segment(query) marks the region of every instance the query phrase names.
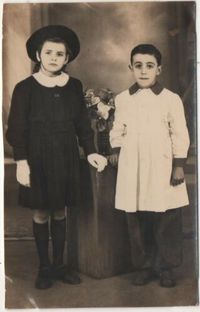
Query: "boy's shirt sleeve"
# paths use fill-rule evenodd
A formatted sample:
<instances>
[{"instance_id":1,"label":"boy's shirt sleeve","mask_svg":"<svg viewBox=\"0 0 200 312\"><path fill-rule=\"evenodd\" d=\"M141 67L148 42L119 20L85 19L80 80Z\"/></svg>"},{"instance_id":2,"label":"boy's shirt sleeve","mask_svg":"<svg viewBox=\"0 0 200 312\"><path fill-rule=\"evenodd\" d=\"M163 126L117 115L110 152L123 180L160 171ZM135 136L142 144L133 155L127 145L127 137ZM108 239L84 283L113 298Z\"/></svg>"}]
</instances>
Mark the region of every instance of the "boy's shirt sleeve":
<instances>
[{"instance_id":1,"label":"boy's shirt sleeve","mask_svg":"<svg viewBox=\"0 0 200 312\"><path fill-rule=\"evenodd\" d=\"M6 134L6 138L8 142L13 148L13 154L14 160L22 160L28 158L27 146L28 130L29 129L28 122L28 118L29 104L28 102L29 92L27 88L23 83L18 83L15 87L13 92L11 102L11 106L8 121L8 128Z\"/></svg>"},{"instance_id":2,"label":"boy's shirt sleeve","mask_svg":"<svg viewBox=\"0 0 200 312\"><path fill-rule=\"evenodd\" d=\"M186 160L190 142L189 137L186 121L185 117L183 104L181 99L176 93L172 102L171 100L169 104L170 106L168 118L170 130L171 139L172 143L173 161L174 166L183 166Z\"/></svg>"},{"instance_id":3,"label":"boy's shirt sleeve","mask_svg":"<svg viewBox=\"0 0 200 312\"><path fill-rule=\"evenodd\" d=\"M113 126L110 132L110 142L112 149L113 147L113 152L119 152L120 148L121 148L125 130L126 124L125 126L124 117L124 111L123 104L119 98L119 96L118 95L115 99L115 108L116 106L115 112Z\"/></svg>"}]
</instances>

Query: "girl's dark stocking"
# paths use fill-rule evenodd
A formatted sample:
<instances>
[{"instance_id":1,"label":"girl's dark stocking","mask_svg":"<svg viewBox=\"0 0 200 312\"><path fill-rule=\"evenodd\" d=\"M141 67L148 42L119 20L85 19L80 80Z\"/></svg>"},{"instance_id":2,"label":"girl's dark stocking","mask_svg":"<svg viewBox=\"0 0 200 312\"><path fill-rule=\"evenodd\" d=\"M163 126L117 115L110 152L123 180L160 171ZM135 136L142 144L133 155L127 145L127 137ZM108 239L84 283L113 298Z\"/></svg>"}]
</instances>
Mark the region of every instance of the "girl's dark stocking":
<instances>
[{"instance_id":1,"label":"girl's dark stocking","mask_svg":"<svg viewBox=\"0 0 200 312\"><path fill-rule=\"evenodd\" d=\"M63 264L63 259L65 243L66 235L66 218L60 220L56 220L52 218L51 219L51 234L53 249L53 275L54 279L61 280L65 283L75 284L79 284L80 283L80 279L78 275L70 269L70 268Z\"/></svg>"},{"instance_id":2,"label":"girl's dark stocking","mask_svg":"<svg viewBox=\"0 0 200 312\"><path fill-rule=\"evenodd\" d=\"M66 218L64 218L60 220L56 220L52 218L51 219L51 234L53 249L53 264L54 266L58 266L63 265L63 259L65 243L66 235Z\"/></svg>"},{"instance_id":3,"label":"girl's dark stocking","mask_svg":"<svg viewBox=\"0 0 200 312\"><path fill-rule=\"evenodd\" d=\"M40 263L39 266L39 272L36 280L35 287L39 289L44 289L48 288L52 286L51 274L49 256L48 251L49 237L48 222L41 224L34 221L33 222L33 232L35 239L37 249Z\"/></svg>"},{"instance_id":4,"label":"girl's dark stocking","mask_svg":"<svg viewBox=\"0 0 200 312\"><path fill-rule=\"evenodd\" d=\"M48 222L41 224L34 221L33 222L33 232L35 239L37 249L40 263L40 268L45 267L50 265L48 250L49 241L49 237Z\"/></svg>"}]
</instances>

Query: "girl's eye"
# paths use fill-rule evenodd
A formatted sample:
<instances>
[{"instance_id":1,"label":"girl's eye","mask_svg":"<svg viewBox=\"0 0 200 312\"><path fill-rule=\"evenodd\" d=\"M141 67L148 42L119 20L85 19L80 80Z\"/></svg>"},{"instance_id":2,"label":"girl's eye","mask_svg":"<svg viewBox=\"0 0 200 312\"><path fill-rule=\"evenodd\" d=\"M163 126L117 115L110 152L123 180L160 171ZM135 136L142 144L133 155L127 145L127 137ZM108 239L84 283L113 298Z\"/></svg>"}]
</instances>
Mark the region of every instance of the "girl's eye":
<instances>
[{"instance_id":1,"label":"girl's eye","mask_svg":"<svg viewBox=\"0 0 200 312\"><path fill-rule=\"evenodd\" d=\"M65 55L62 53L57 53L57 56L61 57Z\"/></svg>"},{"instance_id":2,"label":"girl's eye","mask_svg":"<svg viewBox=\"0 0 200 312\"><path fill-rule=\"evenodd\" d=\"M142 67L142 65L140 64L136 64L134 67L138 69L141 69Z\"/></svg>"},{"instance_id":3,"label":"girl's eye","mask_svg":"<svg viewBox=\"0 0 200 312\"><path fill-rule=\"evenodd\" d=\"M52 53L50 51L46 51L45 54L50 55Z\"/></svg>"}]
</instances>

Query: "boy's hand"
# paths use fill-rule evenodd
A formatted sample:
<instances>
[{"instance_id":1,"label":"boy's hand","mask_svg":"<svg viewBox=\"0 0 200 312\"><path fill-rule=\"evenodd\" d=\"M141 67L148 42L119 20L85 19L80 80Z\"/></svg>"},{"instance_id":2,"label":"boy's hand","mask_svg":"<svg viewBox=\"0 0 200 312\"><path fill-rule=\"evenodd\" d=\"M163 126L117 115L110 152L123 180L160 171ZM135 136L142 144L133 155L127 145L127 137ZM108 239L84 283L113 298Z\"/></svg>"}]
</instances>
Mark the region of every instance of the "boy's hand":
<instances>
[{"instance_id":1,"label":"boy's hand","mask_svg":"<svg viewBox=\"0 0 200 312\"><path fill-rule=\"evenodd\" d=\"M107 159L103 156L99 154L95 153L88 155L87 158L88 161L93 167L97 168L98 173L99 172L103 171L105 167L107 164Z\"/></svg>"},{"instance_id":2,"label":"boy's hand","mask_svg":"<svg viewBox=\"0 0 200 312\"><path fill-rule=\"evenodd\" d=\"M180 184L184 182L184 172L183 167L175 167L172 172L171 185L175 186Z\"/></svg>"},{"instance_id":3,"label":"boy's hand","mask_svg":"<svg viewBox=\"0 0 200 312\"><path fill-rule=\"evenodd\" d=\"M18 161L17 162L16 177L18 182L22 185L29 187L30 187L30 170L27 160L20 160Z\"/></svg>"},{"instance_id":4,"label":"boy's hand","mask_svg":"<svg viewBox=\"0 0 200 312\"><path fill-rule=\"evenodd\" d=\"M115 153L111 155L109 155L108 160L113 167L117 167L118 163L119 155L119 153Z\"/></svg>"}]
</instances>

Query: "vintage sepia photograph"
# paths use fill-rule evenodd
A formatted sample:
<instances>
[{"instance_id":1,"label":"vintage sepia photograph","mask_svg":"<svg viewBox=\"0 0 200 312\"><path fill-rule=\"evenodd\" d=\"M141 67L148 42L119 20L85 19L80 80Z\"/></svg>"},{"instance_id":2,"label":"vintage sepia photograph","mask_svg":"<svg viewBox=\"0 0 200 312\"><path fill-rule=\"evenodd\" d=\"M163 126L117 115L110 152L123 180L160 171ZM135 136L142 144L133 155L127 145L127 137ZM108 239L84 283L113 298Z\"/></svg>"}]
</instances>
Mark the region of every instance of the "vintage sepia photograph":
<instances>
[{"instance_id":1,"label":"vintage sepia photograph","mask_svg":"<svg viewBox=\"0 0 200 312\"><path fill-rule=\"evenodd\" d=\"M5 309L15 309L103 308L186 307L199 305L198 227L197 142L197 68L196 1L119 1L121 2L4 3L2 15L2 112L4 159L4 205Z\"/></svg>"}]
</instances>

